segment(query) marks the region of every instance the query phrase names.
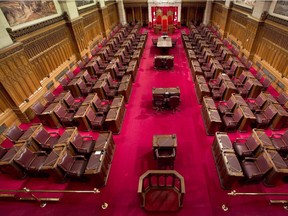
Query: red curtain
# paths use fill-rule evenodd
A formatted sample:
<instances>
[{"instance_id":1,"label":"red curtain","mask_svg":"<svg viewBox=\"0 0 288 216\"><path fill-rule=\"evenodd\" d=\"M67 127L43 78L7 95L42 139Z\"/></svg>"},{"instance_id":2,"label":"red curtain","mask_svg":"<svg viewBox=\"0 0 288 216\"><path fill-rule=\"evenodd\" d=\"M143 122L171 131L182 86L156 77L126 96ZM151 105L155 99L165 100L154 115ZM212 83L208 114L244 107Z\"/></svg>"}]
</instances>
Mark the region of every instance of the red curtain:
<instances>
[{"instance_id":1,"label":"red curtain","mask_svg":"<svg viewBox=\"0 0 288 216\"><path fill-rule=\"evenodd\" d=\"M156 24L161 24L162 18L158 16L157 18L157 11L161 11L162 12L162 16L165 16L165 14L168 18L168 24L174 24L176 25L178 21L178 7L166 6L168 7L151 7L152 17L152 26L154 26Z\"/></svg>"}]
</instances>

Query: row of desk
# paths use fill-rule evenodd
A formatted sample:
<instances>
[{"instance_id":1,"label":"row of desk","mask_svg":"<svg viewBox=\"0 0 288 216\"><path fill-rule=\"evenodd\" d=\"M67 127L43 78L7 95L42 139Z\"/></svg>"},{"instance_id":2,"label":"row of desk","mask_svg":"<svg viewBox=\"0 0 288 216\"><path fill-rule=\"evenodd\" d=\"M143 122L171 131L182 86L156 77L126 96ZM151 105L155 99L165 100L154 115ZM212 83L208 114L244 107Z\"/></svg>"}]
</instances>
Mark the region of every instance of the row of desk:
<instances>
[{"instance_id":1,"label":"row of desk","mask_svg":"<svg viewBox=\"0 0 288 216\"><path fill-rule=\"evenodd\" d=\"M233 148L232 143L227 133L220 132L216 132L214 140L212 146L212 151L221 185L223 189L231 189L235 183L235 182L243 180L244 176L240 162L237 157ZM264 184L268 186L276 186L279 182L281 180L288 177L288 166L287 164L276 150L272 143L270 139L267 135L264 130L257 129L253 129L251 136L253 136L261 146L263 152L264 150L265 157L270 164L272 168L263 179Z\"/></svg>"}]
</instances>

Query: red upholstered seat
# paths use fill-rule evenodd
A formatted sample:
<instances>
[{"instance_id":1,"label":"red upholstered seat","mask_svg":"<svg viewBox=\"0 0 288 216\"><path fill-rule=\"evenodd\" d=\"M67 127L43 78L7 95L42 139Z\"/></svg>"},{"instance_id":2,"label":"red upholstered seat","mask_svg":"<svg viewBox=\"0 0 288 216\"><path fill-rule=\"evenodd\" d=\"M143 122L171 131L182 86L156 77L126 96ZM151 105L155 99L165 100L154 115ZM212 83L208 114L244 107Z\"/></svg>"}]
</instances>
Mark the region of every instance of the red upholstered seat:
<instances>
[{"instance_id":1,"label":"red upholstered seat","mask_svg":"<svg viewBox=\"0 0 288 216\"><path fill-rule=\"evenodd\" d=\"M38 131L38 132L33 138L40 147L45 150L52 150L53 148L57 143L60 137L60 135L58 133L54 132L47 133L49 132L45 131L47 130L43 128Z\"/></svg>"},{"instance_id":2,"label":"red upholstered seat","mask_svg":"<svg viewBox=\"0 0 288 216\"><path fill-rule=\"evenodd\" d=\"M80 136L78 133L71 142L71 144L76 152L79 154L90 154L93 150L95 144L95 140L90 136Z\"/></svg>"},{"instance_id":3,"label":"red upholstered seat","mask_svg":"<svg viewBox=\"0 0 288 216\"><path fill-rule=\"evenodd\" d=\"M105 114L102 112L94 112L91 108L86 114L86 118L87 118L91 128L93 129L91 130L103 130L103 126L105 119Z\"/></svg>"},{"instance_id":4,"label":"red upholstered seat","mask_svg":"<svg viewBox=\"0 0 288 216\"><path fill-rule=\"evenodd\" d=\"M81 177L85 170L86 169L87 161L83 155L79 155L73 156L67 151L62 158L58 165L63 172L63 180L65 180L67 176L68 177L77 177L77 178Z\"/></svg>"},{"instance_id":5,"label":"red upholstered seat","mask_svg":"<svg viewBox=\"0 0 288 216\"><path fill-rule=\"evenodd\" d=\"M243 160L241 164L244 175L247 181L254 182L258 182L262 180L265 175L266 174L272 169L272 165L269 161L267 157L268 157L266 153L265 152L258 154L258 157L254 158L247 159Z\"/></svg>"},{"instance_id":6,"label":"red upholstered seat","mask_svg":"<svg viewBox=\"0 0 288 216\"><path fill-rule=\"evenodd\" d=\"M226 131L232 131L236 130L239 124L243 117L243 115L239 108L236 108L233 113L225 113L223 117L224 129Z\"/></svg>"},{"instance_id":7,"label":"red upholstered seat","mask_svg":"<svg viewBox=\"0 0 288 216\"><path fill-rule=\"evenodd\" d=\"M288 153L288 130L287 130L283 133L285 134L272 134L272 136L270 138L273 144L280 154L286 157Z\"/></svg>"},{"instance_id":8,"label":"red upholstered seat","mask_svg":"<svg viewBox=\"0 0 288 216\"><path fill-rule=\"evenodd\" d=\"M233 144L233 147L237 156L243 159L245 157L251 157L256 156L256 152L257 152L261 149L260 146L261 146L254 136L251 135L247 138L237 138Z\"/></svg>"}]
</instances>

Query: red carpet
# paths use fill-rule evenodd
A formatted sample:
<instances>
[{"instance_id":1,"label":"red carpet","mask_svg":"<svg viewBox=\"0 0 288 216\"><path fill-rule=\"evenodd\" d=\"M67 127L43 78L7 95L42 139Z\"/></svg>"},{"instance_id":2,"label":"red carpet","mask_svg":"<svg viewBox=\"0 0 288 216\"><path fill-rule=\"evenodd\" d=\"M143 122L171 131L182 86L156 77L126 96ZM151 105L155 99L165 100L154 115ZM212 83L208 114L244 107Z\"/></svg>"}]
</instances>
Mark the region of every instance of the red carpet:
<instances>
[{"instance_id":1,"label":"red carpet","mask_svg":"<svg viewBox=\"0 0 288 216\"><path fill-rule=\"evenodd\" d=\"M172 71L156 71L153 67L153 60L155 55L159 54L159 50L153 47L151 37L158 37L150 32L138 72L136 81L133 85L132 94L127 109L121 133L115 136L116 150L107 186L101 190L101 194L94 195L84 194L63 194L63 199L57 203L50 203L43 209L34 203L14 202L0 202L0 209L1 215L65 215L105 215L110 216L115 215L119 216L160 215L182 215L213 216L231 215L235 216L256 215L287 215L287 211L281 206L273 206L268 204L270 197L228 197L227 192L221 188L213 158L211 148L213 137L206 135L200 111L200 106L197 101L188 63L180 36L180 29L172 37L178 37L177 45L168 53L175 56L175 65ZM152 138L154 134L171 134L176 133L178 140L177 154L175 162L175 168L185 179L186 192L183 207L180 211L171 213L157 213L145 212L140 207L140 200L137 193L138 179L147 169L157 169L157 162L153 159L152 148ZM180 110L175 113L171 111L156 112L152 108L152 87L174 87L179 85L181 92L181 101ZM89 190L93 189L93 183L70 182L66 185L52 183L48 180L37 179L13 180L1 174L0 184L2 188L21 188L26 185L30 187L52 189L52 185L57 189L63 188ZM234 188L238 192L287 192L288 186L283 184L275 188L268 188L260 184L246 186L238 185ZM100 206L105 200L109 205L106 210L102 210ZM248 136L249 134L234 133L230 137ZM220 208L224 203L229 209L226 213ZM92 135L97 137L97 133Z\"/></svg>"}]
</instances>

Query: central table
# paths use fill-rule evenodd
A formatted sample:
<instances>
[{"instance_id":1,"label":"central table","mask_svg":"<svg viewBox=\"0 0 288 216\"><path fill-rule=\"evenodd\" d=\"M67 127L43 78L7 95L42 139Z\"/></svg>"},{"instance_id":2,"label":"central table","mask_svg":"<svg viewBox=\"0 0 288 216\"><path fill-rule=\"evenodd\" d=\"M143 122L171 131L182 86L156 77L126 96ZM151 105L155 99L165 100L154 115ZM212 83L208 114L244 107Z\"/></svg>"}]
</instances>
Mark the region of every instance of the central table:
<instances>
[{"instance_id":1,"label":"central table","mask_svg":"<svg viewBox=\"0 0 288 216\"><path fill-rule=\"evenodd\" d=\"M166 36L162 36L158 38L157 43L157 47L160 48L161 48L161 53L163 54L167 54L170 47L171 49L172 47L172 39L170 37Z\"/></svg>"}]
</instances>

